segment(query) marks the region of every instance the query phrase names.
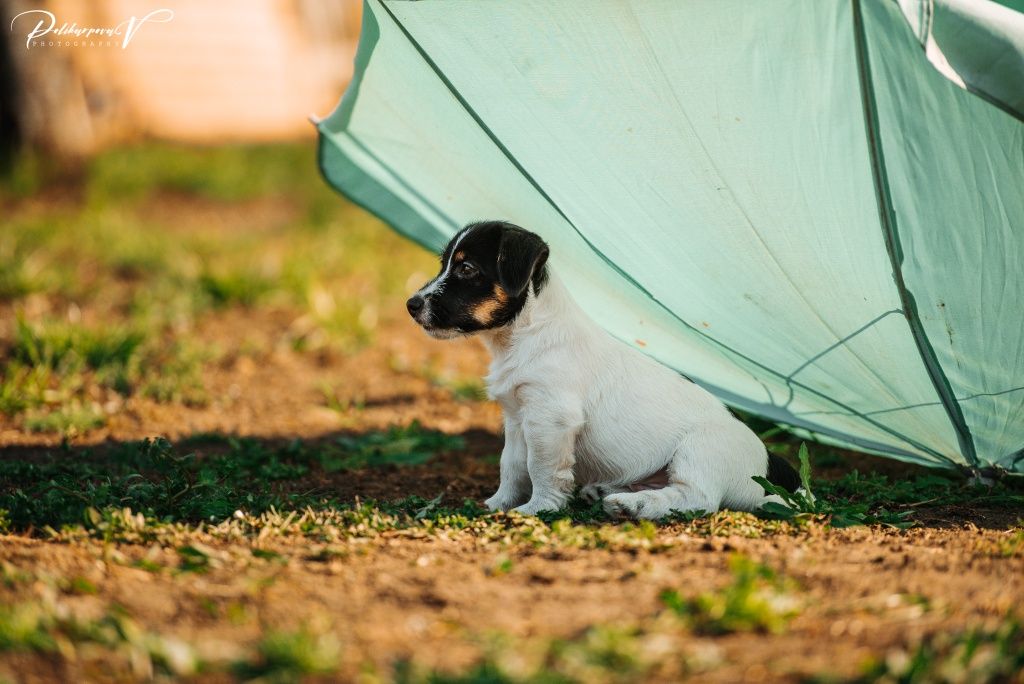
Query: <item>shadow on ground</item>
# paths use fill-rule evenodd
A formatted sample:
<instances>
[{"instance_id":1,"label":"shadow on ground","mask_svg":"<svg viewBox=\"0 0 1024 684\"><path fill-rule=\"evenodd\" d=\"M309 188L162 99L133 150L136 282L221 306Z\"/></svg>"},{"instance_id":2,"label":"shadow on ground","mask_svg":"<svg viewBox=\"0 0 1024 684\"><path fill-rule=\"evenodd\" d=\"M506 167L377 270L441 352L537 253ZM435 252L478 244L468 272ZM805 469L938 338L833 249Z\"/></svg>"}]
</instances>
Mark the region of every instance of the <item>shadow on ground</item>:
<instances>
[{"instance_id":1,"label":"shadow on ground","mask_svg":"<svg viewBox=\"0 0 1024 684\"><path fill-rule=\"evenodd\" d=\"M12 532L79 523L88 509L127 508L164 519L191 522L227 517L238 510L258 514L270 509L345 508L362 501L389 504L424 501L455 509L470 500L476 508L497 487L502 436L476 428L452 435L412 423L383 430L335 431L302 438L260 438L215 432L198 434L173 442L160 438L137 441L109 440L85 447L66 444L51 448L11 445L0 451L0 508ZM1024 508L1024 490L1017 484L1002 481L990 486L973 485L958 475L859 454L821 448L814 471L813 488L823 506L818 510L836 526L848 526L846 511L858 511L853 520L910 527L1006 529L1017 523ZM575 499L568 508L543 518L569 517L577 522L610 522L598 508ZM771 444L774 452L793 453L794 442L782 440Z\"/></svg>"}]
</instances>

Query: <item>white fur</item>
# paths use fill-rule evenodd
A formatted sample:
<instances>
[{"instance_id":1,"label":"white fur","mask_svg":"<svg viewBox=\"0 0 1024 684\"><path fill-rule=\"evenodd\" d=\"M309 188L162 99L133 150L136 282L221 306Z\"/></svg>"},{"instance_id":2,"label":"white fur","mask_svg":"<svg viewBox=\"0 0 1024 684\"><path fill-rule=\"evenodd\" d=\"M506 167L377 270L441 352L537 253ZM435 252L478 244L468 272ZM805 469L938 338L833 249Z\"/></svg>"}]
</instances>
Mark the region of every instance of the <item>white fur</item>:
<instances>
[{"instance_id":1,"label":"white fur","mask_svg":"<svg viewBox=\"0 0 1024 684\"><path fill-rule=\"evenodd\" d=\"M538 296L531 293L521 313L509 326L481 333L492 357L487 383L489 395L500 403L504 412L505 444L500 461L500 487L485 503L492 510L516 510L525 514L562 508L578 484L585 496L604 499L604 508L613 515L657 519L676 511L716 511L722 507L752 511L771 499L750 477L767 473L767 453L760 439L710 393L606 333L588 318L559 280L552 274ZM667 468L667 487L632 491L630 486L644 481Z\"/></svg>"},{"instance_id":2,"label":"white fur","mask_svg":"<svg viewBox=\"0 0 1024 684\"><path fill-rule=\"evenodd\" d=\"M431 296L438 296L442 294L448 279L450 277L455 255L461 242L471 229L467 227L462 230L453 238L454 242L447 261L444 265L440 274L421 288L416 294L424 298L424 305L420 312L416 315L415 320L423 326L431 317ZM436 339L450 339L460 336L460 332L453 330L424 327L425 332Z\"/></svg>"}]
</instances>

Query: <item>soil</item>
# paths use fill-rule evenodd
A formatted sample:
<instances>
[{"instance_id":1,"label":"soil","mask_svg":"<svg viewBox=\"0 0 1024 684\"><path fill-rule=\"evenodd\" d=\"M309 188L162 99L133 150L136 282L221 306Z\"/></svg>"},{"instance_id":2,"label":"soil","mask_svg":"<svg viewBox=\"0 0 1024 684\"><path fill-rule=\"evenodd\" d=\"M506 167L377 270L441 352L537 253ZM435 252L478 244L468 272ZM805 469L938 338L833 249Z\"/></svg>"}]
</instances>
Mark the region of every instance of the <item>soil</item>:
<instances>
[{"instance_id":1,"label":"soil","mask_svg":"<svg viewBox=\"0 0 1024 684\"><path fill-rule=\"evenodd\" d=\"M681 524L659 526L656 538L672 543L660 551L559 548L519 548L443 536L423 539L387 534L366 543L360 552L325 562L308 558L304 539L277 538L271 547L287 561L215 566L205 574L156 574L108 560L106 547L17 536L0 537L0 559L26 571L85 577L97 593L67 598L85 613L102 604L119 604L146 629L173 635L220 655L256 642L267 629L292 629L317 620L328 621L343 646L341 671L328 679L353 680L371 663L384 672L397 660L412 659L423 666L464 671L480 653L462 635L500 631L519 638L579 636L590 625L652 620L661 611L660 592L668 586L693 594L729 583L728 559L739 552L781 570L801 587L807 604L782 635L744 633L715 637L689 636L677 646L703 665L699 681L796 681L818 673L847 679L860 673L865 661L908 649L923 638L997 620L1024 600L1024 555L990 552L1007 539L1020 511L951 509L932 510L918 527L905 531L864 527L836 530L812 527L802 534L758 538L689 536ZM497 484L501 411L491 402L461 401L425 376L428 366L454 376L481 376L487 364L484 349L474 341L439 342L429 339L404 320L384 321L372 344L352 354L296 352L280 341L297 322L290 312L230 310L201 322L196 334L201 341L218 345L225 352L204 378L211 402L195 408L131 398L106 427L74 440L76 447L165 435L172 440L204 432L243 435L270 440L313 439L419 421L423 426L466 437L466 450L444 454L427 465L338 474L314 484L333 487L341 498L395 499L414 494L454 502L486 498ZM92 664L26 652L0 656L0 672L18 681L85 681L107 677ZM6 424L0 432L4 458L28 458L58 444L58 437L24 433ZM898 476L912 469L894 462L862 456L855 463ZM116 551L132 560L149 552L144 545L120 545ZM225 610L241 601L247 620L226 620ZM327 407L323 388L333 391L340 410ZM0 589L2 602L19 600L19 591Z\"/></svg>"}]
</instances>

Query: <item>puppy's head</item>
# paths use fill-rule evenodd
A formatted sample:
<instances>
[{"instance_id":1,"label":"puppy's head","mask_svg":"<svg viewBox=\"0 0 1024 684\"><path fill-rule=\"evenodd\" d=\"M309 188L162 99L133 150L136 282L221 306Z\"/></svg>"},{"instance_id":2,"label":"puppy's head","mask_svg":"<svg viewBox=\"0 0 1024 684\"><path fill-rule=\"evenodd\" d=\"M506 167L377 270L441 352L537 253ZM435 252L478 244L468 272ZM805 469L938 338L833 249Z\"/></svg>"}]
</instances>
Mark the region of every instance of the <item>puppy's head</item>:
<instances>
[{"instance_id":1,"label":"puppy's head","mask_svg":"<svg viewBox=\"0 0 1024 684\"><path fill-rule=\"evenodd\" d=\"M512 224L498 220L469 224L453 237L441 255L440 273L407 301L409 314L433 337L443 339L506 326L520 313L531 291L537 295L547 278L545 266L549 251L545 242L537 235Z\"/></svg>"}]
</instances>

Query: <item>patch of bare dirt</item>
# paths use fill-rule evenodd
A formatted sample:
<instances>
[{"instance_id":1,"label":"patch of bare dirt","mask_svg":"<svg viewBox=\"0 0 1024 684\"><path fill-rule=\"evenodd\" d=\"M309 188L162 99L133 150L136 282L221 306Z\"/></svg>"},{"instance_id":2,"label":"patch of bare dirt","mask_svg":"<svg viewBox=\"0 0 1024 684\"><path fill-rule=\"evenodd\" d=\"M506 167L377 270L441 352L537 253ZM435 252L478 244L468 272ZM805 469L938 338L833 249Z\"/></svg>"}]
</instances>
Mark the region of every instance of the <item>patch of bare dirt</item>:
<instances>
[{"instance_id":1,"label":"patch of bare dirt","mask_svg":"<svg viewBox=\"0 0 1024 684\"><path fill-rule=\"evenodd\" d=\"M228 311L201 320L193 336L202 344L220 351L218 361L206 366L203 379L210 401L203 407L159 403L143 397L129 397L105 426L73 440L74 446L164 436L173 440L200 433L216 433L267 438L315 437L345 429L372 430L417 420L424 426L453 434L479 429L496 434L501 424L500 409L493 403L460 401L434 376L479 379L486 371L487 355L477 340L459 340L446 343L430 339L407 322L387 322L378 329L373 343L349 354L326 348L316 352L296 352L290 343L298 318L292 311ZM22 432L8 419L0 418L0 448L15 446L54 446L62 442L59 435ZM328 395L337 408L329 408Z\"/></svg>"}]
</instances>

